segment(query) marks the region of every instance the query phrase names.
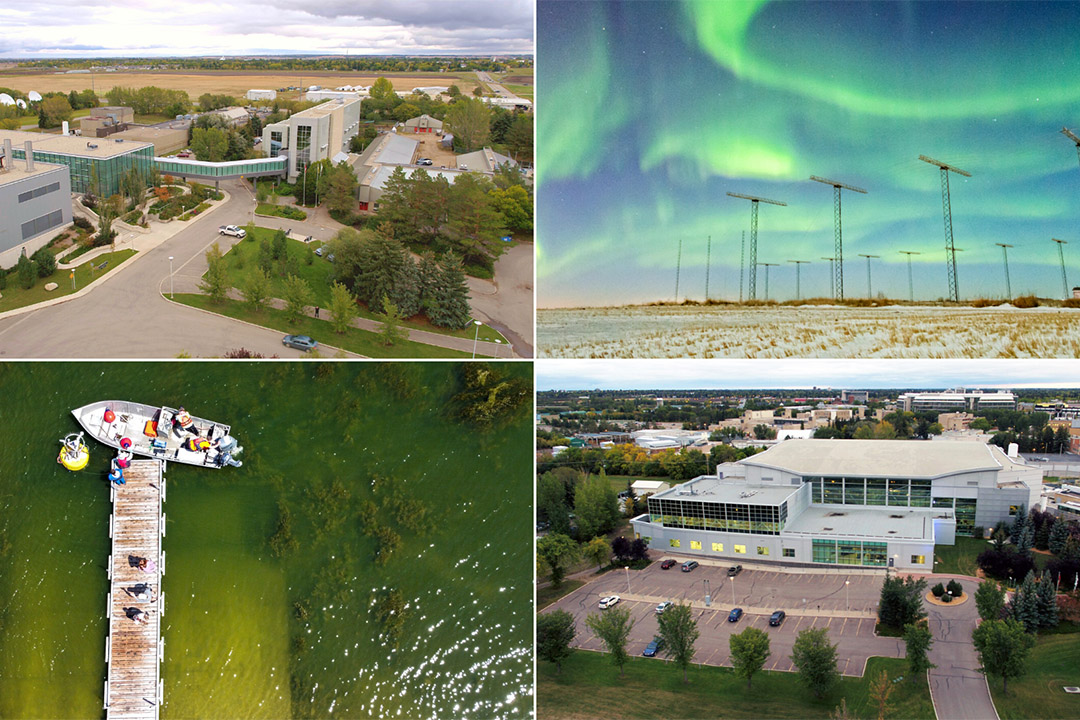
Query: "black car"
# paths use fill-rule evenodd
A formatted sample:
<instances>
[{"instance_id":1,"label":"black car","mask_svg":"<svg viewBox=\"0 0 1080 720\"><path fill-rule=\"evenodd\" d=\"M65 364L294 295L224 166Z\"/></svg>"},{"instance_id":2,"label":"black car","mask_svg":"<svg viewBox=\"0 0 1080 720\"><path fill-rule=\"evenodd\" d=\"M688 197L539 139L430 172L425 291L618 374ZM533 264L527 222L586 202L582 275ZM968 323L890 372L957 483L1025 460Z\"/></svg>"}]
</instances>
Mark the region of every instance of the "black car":
<instances>
[{"instance_id":1,"label":"black car","mask_svg":"<svg viewBox=\"0 0 1080 720\"><path fill-rule=\"evenodd\" d=\"M661 564L661 569L666 570L672 568L676 564L676 560L669 558L664 560Z\"/></svg>"},{"instance_id":2,"label":"black car","mask_svg":"<svg viewBox=\"0 0 1080 720\"><path fill-rule=\"evenodd\" d=\"M735 565L728 569L728 577L734 577L738 575L743 569L741 565Z\"/></svg>"},{"instance_id":3,"label":"black car","mask_svg":"<svg viewBox=\"0 0 1080 720\"><path fill-rule=\"evenodd\" d=\"M680 569L684 572L690 572L699 566L699 562L691 560L684 562Z\"/></svg>"},{"instance_id":4,"label":"black car","mask_svg":"<svg viewBox=\"0 0 1080 720\"><path fill-rule=\"evenodd\" d=\"M777 626L781 625L784 620L786 616L785 611L779 610L772 613L769 620L769 626Z\"/></svg>"},{"instance_id":5,"label":"black car","mask_svg":"<svg viewBox=\"0 0 1080 720\"><path fill-rule=\"evenodd\" d=\"M647 645L642 654L646 657L652 657L656 656L657 652L663 648L663 638L659 636L654 636L654 639Z\"/></svg>"},{"instance_id":6,"label":"black car","mask_svg":"<svg viewBox=\"0 0 1080 720\"><path fill-rule=\"evenodd\" d=\"M736 607L729 613L728 620L730 622L737 622L742 617L743 613L743 608Z\"/></svg>"}]
</instances>

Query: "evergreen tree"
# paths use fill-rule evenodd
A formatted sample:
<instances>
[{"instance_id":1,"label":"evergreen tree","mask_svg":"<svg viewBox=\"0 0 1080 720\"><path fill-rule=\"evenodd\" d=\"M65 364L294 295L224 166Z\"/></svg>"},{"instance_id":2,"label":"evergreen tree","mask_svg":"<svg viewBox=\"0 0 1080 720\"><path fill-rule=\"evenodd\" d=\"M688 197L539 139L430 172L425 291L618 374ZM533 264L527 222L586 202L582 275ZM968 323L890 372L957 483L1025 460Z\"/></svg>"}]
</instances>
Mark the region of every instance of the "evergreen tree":
<instances>
[{"instance_id":1,"label":"evergreen tree","mask_svg":"<svg viewBox=\"0 0 1080 720\"><path fill-rule=\"evenodd\" d=\"M1052 628L1058 624L1058 616L1057 595L1053 580L1048 573L1044 573L1037 586L1036 595L1037 614L1040 628Z\"/></svg>"},{"instance_id":2,"label":"evergreen tree","mask_svg":"<svg viewBox=\"0 0 1080 720\"><path fill-rule=\"evenodd\" d=\"M460 262L452 253L448 253L443 259L440 271L438 284L434 290L432 306L428 313L429 320L437 326L458 329L466 327L471 320L471 310L469 304L469 291Z\"/></svg>"},{"instance_id":3,"label":"evergreen tree","mask_svg":"<svg viewBox=\"0 0 1080 720\"><path fill-rule=\"evenodd\" d=\"M1049 546L1049 537L1054 523L1052 517L1047 517L1038 527L1037 531L1035 532L1034 543L1035 548L1041 550L1048 550Z\"/></svg>"},{"instance_id":4,"label":"evergreen tree","mask_svg":"<svg viewBox=\"0 0 1080 720\"><path fill-rule=\"evenodd\" d=\"M1069 535L1067 523L1059 520L1053 523L1048 540L1048 548L1053 555L1060 556L1063 552Z\"/></svg>"},{"instance_id":5,"label":"evergreen tree","mask_svg":"<svg viewBox=\"0 0 1080 720\"><path fill-rule=\"evenodd\" d=\"M374 312L383 312L382 302L384 297L396 298L395 289L403 274L406 263L412 262L399 241L379 233L367 234L360 248L355 291L361 300Z\"/></svg>"},{"instance_id":6,"label":"evergreen tree","mask_svg":"<svg viewBox=\"0 0 1080 720\"><path fill-rule=\"evenodd\" d=\"M909 624L915 624L926 615L922 605L922 595L926 592L927 583L926 579L902 578L890 573L883 584L880 596L878 614L881 623L899 630Z\"/></svg>"},{"instance_id":7,"label":"evergreen tree","mask_svg":"<svg viewBox=\"0 0 1080 720\"><path fill-rule=\"evenodd\" d=\"M1023 557L1031 557L1034 540L1034 529L1033 524L1030 520L1023 525L1017 544L1017 550Z\"/></svg>"},{"instance_id":8,"label":"evergreen tree","mask_svg":"<svg viewBox=\"0 0 1080 720\"><path fill-rule=\"evenodd\" d=\"M1018 545L1021 533L1028 521L1028 516L1025 505L1021 504L1018 509L1014 520L1010 529L1010 540L1014 545Z\"/></svg>"},{"instance_id":9,"label":"evergreen tree","mask_svg":"<svg viewBox=\"0 0 1080 720\"><path fill-rule=\"evenodd\" d=\"M1029 572L1014 597L1010 610L1011 618L1023 624L1027 632L1032 633L1036 632L1039 626L1039 612L1035 577L1033 570Z\"/></svg>"},{"instance_id":10,"label":"evergreen tree","mask_svg":"<svg viewBox=\"0 0 1080 720\"><path fill-rule=\"evenodd\" d=\"M906 646L906 657L908 661L910 672L914 675L921 675L931 668L936 667L929 660L927 656L933 642L932 634L925 624L920 623L905 625L903 638Z\"/></svg>"},{"instance_id":11,"label":"evergreen tree","mask_svg":"<svg viewBox=\"0 0 1080 720\"><path fill-rule=\"evenodd\" d=\"M402 318L410 318L420 313L422 309L420 280L419 271L416 264L408 253L403 253L404 260L393 288L393 293L390 298L396 305Z\"/></svg>"},{"instance_id":12,"label":"evergreen tree","mask_svg":"<svg viewBox=\"0 0 1080 720\"><path fill-rule=\"evenodd\" d=\"M492 185L489 180L469 173L458 176L451 188L449 203L449 221L447 225L448 236L468 264L491 268L500 248L500 238L505 234L505 218L494 206L488 192Z\"/></svg>"},{"instance_id":13,"label":"evergreen tree","mask_svg":"<svg viewBox=\"0 0 1080 720\"><path fill-rule=\"evenodd\" d=\"M422 256L417 268L420 296L421 309L430 317L436 300L437 289L441 280L441 271L433 252L428 251Z\"/></svg>"},{"instance_id":14,"label":"evergreen tree","mask_svg":"<svg viewBox=\"0 0 1080 720\"><path fill-rule=\"evenodd\" d=\"M30 259L24 254L20 254L16 267L16 270L20 285L24 289L29 289L34 285L36 274L34 265Z\"/></svg>"}]
</instances>

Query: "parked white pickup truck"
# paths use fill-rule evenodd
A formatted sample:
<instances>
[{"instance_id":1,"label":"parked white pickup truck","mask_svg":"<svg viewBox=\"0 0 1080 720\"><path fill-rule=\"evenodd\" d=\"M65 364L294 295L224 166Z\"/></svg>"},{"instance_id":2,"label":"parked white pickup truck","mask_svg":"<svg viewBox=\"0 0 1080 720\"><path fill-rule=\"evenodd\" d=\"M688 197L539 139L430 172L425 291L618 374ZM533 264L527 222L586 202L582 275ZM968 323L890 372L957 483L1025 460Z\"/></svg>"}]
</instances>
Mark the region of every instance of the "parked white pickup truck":
<instances>
[{"instance_id":1,"label":"parked white pickup truck","mask_svg":"<svg viewBox=\"0 0 1080 720\"><path fill-rule=\"evenodd\" d=\"M246 231L234 225L219 226L219 234L224 235L228 235L240 238L244 238L246 235Z\"/></svg>"}]
</instances>

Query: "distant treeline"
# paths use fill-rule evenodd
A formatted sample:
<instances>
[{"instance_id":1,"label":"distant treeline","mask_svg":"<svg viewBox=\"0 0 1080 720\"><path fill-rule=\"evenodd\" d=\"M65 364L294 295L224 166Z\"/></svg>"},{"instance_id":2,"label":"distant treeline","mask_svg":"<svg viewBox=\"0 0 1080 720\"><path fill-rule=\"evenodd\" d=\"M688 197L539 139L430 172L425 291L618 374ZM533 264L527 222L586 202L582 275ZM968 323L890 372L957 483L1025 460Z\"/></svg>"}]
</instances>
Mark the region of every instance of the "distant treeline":
<instances>
[{"instance_id":1,"label":"distant treeline","mask_svg":"<svg viewBox=\"0 0 1080 720\"><path fill-rule=\"evenodd\" d=\"M95 67L118 66L155 70L190 70L271 71L289 70L306 71L413 72L499 71L533 66L532 57L509 57L505 59L493 59L489 57L422 57L368 56L364 57L341 57L315 58L293 57L233 58L158 58L148 59L118 58L114 59L82 58L21 61L17 64L20 69L90 69Z\"/></svg>"}]
</instances>

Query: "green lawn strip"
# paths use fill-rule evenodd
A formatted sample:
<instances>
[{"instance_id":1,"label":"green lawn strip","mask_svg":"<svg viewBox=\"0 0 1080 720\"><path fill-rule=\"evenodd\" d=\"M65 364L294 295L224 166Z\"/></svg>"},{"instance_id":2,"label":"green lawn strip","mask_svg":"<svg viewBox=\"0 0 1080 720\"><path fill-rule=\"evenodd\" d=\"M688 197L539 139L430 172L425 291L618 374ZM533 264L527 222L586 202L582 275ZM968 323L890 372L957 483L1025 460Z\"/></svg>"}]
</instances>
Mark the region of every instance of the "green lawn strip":
<instances>
[{"instance_id":1,"label":"green lawn strip","mask_svg":"<svg viewBox=\"0 0 1080 720\"><path fill-rule=\"evenodd\" d=\"M73 290L69 270L58 269L48 278L37 278L34 286L26 291L19 286L17 274L12 273L7 276L8 287L3 290L0 300L0 312L6 311L42 302L71 294L112 271L128 258L135 254L133 250L127 249L96 256L92 261L85 262L75 268L75 286ZM50 292L43 288L49 282L57 282L58 288ZM96 268L107 262L107 266L103 271ZM92 274L91 263L95 268Z\"/></svg>"},{"instance_id":2,"label":"green lawn strip","mask_svg":"<svg viewBox=\"0 0 1080 720\"><path fill-rule=\"evenodd\" d=\"M255 212L257 215L274 216L292 220L301 221L306 219L308 213L288 205L281 206L268 203L259 203L256 208ZM298 218L288 216L290 211L294 213L298 213L303 216Z\"/></svg>"},{"instance_id":3,"label":"green lawn strip","mask_svg":"<svg viewBox=\"0 0 1080 720\"><path fill-rule=\"evenodd\" d=\"M147 115L136 114L134 117L134 123L144 124L148 125L161 123L170 121L175 119L175 117L156 114L145 114Z\"/></svg>"},{"instance_id":4,"label":"green lawn strip","mask_svg":"<svg viewBox=\"0 0 1080 720\"><path fill-rule=\"evenodd\" d=\"M977 564L976 560L979 554L992 547L986 540L969 537L956 536L956 545L945 545L939 544L935 546L935 556L938 561L934 566L934 572L940 574L957 574L971 576L976 576Z\"/></svg>"},{"instance_id":5,"label":"green lawn strip","mask_svg":"<svg viewBox=\"0 0 1080 720\"><path fill-rule=\"evenodd\" d=\"M537 684L537 716L544 718L717 718L778 719L827 718L845 697L850 717L875 718L877 714L869 699L869 686L872 676L885 669L891 679L906 675L907 663L904 659L870 658L863 678L842 678L826 696L818 701L795 673L761 672L754 676L752 689L729 668L694 666L688 672L689 684L683 684L683 671L673 663L655 659L634 657L626 665L623 679L606 654L576 650L563 664L561 675L556 675L554 663L538 661ZM887 717L914 720L932 720L935 716L925 676L894 682Z\"/></svg>"},{"instance_id":6,"label":"green lawn strip","mask_svg":"<svg viewBox=\"0 0 1080 720\"><path fill-rule=\"evenodd\" d=\"M288 253L297 260L300 277L307 281L313 292L316 305L325 310L329 306L331 296L330 277L333 266L325 257L316 257L312 265L306 265L307 245L300 240L288 238L286 248ZM260 242L265 237L269 242L275 233L274 229L255 227L254 240L246 239L235 244L225 256L232 286L241 289L245 287L258 268L257 263ZM460 330L453 330L432 325L426 318L402 321L402 327L472 340L476 331L473 325ZM479 331L479 341L494 342L497 338L509 346L509 341L495 329L483 323ZM271 297L282 297L284 290L284 278L273 272L272 279ZM357 308L359 317L371 320L381 320L381 316L360 304ZM310 245L313 251L324 244L313 240Z\"/></svg>"},{"instance_id":7,"label":"green lawn strip","mask_svg":"<svg viewBox=\"0 0 1080 720\"><path fill-rule=\"evenodd\" d=\"M581 580L565 580L559 588L555 588L550 584L537 590L536 604L537 610L541 610L577 589L586 583Z\"/></svg>"},{"instance_id":8,"label":"green lawn strip","mask_svg":"<svg viewBox=\"0 0 1080 720\"><path fill-rule=\"evenodd\" d=\"M308 335L320 343L342 348L348 351L375 358L453 358L470 357L470 353L404 340L393 346L384 346L378 334L355 327L340 335L334 332L329 321L306 317L294 323L288 320L285 311L267 307L256 313L247 303L230 299L217 304L208 297L200 294L176 294L175 300L183 304L217 313L288 334Z\"/></svg>"},{"instance_id":9,"label":"green lawn strip","mask_svg":"<svg viewBox=\"0 0 1080 720\"><path fill-rule=\"evenodd\" d=\"M1008 696L1002 692L1002 682L1000 677L988 677L994 704L1002 720L1025 720L1036 717L1043 720L1075 718L1080 717L1080 695L1066 694L1062 688L1066 686L1080 686L1080 642L1074 634L1040 636L1029 657L1026 675L1019 679L1010 680Z\"/></svg>"},{"instance_id":10,"label":"green lawn strip","mask_svg":"<svg viewBox=\"0 0 1080 720\"><path fill-rule=\"evenodd\" d=\"M503 83L504 87L516 96L531 100L533 97L534 87L529 85L509 84Z\"/></svg>"}]
</instances>

